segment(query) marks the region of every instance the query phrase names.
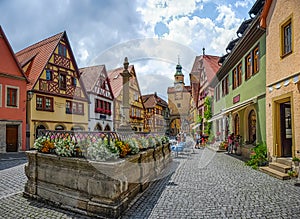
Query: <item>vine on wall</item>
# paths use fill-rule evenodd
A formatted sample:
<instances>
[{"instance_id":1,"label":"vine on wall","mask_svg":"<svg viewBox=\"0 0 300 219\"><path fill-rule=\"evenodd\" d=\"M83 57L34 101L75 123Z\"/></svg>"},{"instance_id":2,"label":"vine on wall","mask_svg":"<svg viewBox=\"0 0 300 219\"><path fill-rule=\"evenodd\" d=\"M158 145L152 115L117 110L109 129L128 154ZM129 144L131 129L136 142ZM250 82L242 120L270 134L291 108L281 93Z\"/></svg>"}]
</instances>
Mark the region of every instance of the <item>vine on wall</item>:
<instances>
[{"instance_id":1,"label":"vine on wall","mask_svg":"<svg viewBox=\"0 0 300 219\"><path fill-rule=\"evenodd\" d=\"M212 118L212 113L211 108L212 98L207 96L205 99L204 104L205 108L204 115L205 120L204 125L205 126L204 133L209 136L210 136L212 122L208 122L208 120Z\"/></svg>"}]
</instances>

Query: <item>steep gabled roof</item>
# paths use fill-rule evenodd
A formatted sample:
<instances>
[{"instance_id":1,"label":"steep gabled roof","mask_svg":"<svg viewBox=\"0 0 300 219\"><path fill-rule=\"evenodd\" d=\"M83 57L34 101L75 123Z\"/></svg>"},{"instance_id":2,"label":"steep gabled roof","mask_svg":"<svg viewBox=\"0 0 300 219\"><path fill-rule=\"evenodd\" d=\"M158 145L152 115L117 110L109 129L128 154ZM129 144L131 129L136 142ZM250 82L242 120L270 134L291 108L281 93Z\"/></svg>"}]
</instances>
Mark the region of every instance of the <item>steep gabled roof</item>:
<instances>
[{"instance_id":1,"label":"steep gabled roof","mask_svg":"<svg viewBox=\"0 0 300 219\"><path fill-rule=\"evenodd\" d=\"M168 107L168 106L167 102L158 96L157 95L156 93L152 94L144 95L142 97L142 100L144 104L145 108L153 108L157 105L162 105L160 106Z\"/></svg>"},{"instance_id":2,"label":"steep gabled roof","mask_svg":"<svg viewBox=\"0 0 300 219\"><path fill-rule=\"evenodd\" d=\"M123 67L121 67L107 71L110 82L111 87L114 97L118 97L120 94L122 90L123 84L123 79L121 75L124 69ZM132 73L135 75L132 75L136 78L134 67L133 65L129 65L128 67L128 71L132 74ZM132 77L131 76L129 80L136 80ZM139 86L138 87L139 89Z\"/></svg>"},{"instance_id":3,"label":"steep gabled roof","mask_svg":"<svg viewBox=\"0 0 300 219\"><path fill-rule=\"evenodd\" d=\"M205 55L203 57L203 62L208 83L210 83L218 71L220 67L219 62L220 57L219 56Z\"/></svg>"},{"instance_id":4,"label":"steep gabled roof","mask_svg":"<svg viewBox=\"0 0 300 219\"><path fill-rule=\"evenodd\" d=\"M20 73L19 77L24 77L24 78L28 84L28 82L29 82L27 77L26 76L19 63L16 57L14 52L13 51L11 46L2 28L0 24L0 41L2 37L2 39L3 39L6 46L9 51L10 54L14 61L16 66ZM2 73L8 74L11 72L3 72ZM0 57L3 62L5 59L1 57ZM7 64L6 62L5 64Z\"/></svg>"},{"instance_id":5,"label":"steep gabled roof","mask_svg":"<svg viewBox=\"0 0 300 219\"><path fill-rule=\"evenodd\" d=\"M98 66L93 66L81 68L80 67L79 71L81 74L81 79L83 80L85 88L86 88L87 92L91 92L92 91L100 76L100 73L103 72L107 78L107 72L106 74L105 66L103 65L96 65Z\"/></svg>"},{"instance_id":6,"label":"steep gabled roof","mask_svg":"<svg viewBox=\"0 0 300 219\"><path fill-rule=\"evenodd\" d=\"M89 102L89 99L79 73L78 67L72 50L70 47L70 43L67 36L66 31L65 31L43 40L28 47L16 53L17 58L23 68L26 64L30 63L25 73L28 78L30 83L27 84L27 90L32 90L46 66L59 43L63 38L65 41L67 46L68 46L70 58L73 62L71 63L74 65L74 69L80 84L80 86L84 94L86 100Z\"/></svg>"},{"instance_id":7,"label":"steep gabled roof","mask_svg":"<svg viewBox=\"0 0 300 219\"><path fill-rule=\"evenodd\" d=\"M32 45L16 53L16 56L20 63L22 67L29 63L30 62L32 62L32 66L24 73L26 74L28 78L30 83L27 85L27 89L30 90L33 88L36 82L40 76L42 72L54 51L56 47L62 38L65 34L65 32L61 32L61 33L55 35Z\"/></svg>"},{"instance_id":8,"label":"steep gabled roof","mask_svg":"<svg viewBox=\"0 0 300 219\"><path fill-rule=\"evenodd\" d=\"M92 92L96 84L101 76L101 74L104 75L105 79L103 80L107 81L109 89L110 93L111 91L112 100L114 97L113 92L111 87L106 69L105 65L99 65L95 66L92 66L78 69L81 74L81 80L83 81L85 88L87 92Z\"/></svg>"}]
</instances>

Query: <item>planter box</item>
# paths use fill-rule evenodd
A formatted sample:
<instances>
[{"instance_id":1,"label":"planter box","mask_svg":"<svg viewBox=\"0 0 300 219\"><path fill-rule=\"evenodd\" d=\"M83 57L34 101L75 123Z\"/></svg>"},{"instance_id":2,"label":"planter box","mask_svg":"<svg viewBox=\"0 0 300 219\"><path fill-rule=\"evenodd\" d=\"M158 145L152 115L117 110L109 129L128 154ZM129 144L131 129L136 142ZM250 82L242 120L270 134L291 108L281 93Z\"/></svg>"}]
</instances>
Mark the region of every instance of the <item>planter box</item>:
<instances>
[{"instance_id":1,"label":"planter box","mask_svg":"<svg viewBox=\"0 0 300 219\"><path fill-rule=\"evenodd\" d=\"M97 162L80 158L60 157L56 155L40 153L36 151L27 151L28 163L25 167L25 172L28 179L25 185L24 196L33 198L49 202L64 208L69 209L92 216L98 216L110 218L117 218L127 209L128 205L136 196L140 192L147 188L150 182L154 180L167 166L171 159L169 145L166 145L151 149L129 157L125 159L120 159L116 161Z\"/></svg>"}]
</instances>

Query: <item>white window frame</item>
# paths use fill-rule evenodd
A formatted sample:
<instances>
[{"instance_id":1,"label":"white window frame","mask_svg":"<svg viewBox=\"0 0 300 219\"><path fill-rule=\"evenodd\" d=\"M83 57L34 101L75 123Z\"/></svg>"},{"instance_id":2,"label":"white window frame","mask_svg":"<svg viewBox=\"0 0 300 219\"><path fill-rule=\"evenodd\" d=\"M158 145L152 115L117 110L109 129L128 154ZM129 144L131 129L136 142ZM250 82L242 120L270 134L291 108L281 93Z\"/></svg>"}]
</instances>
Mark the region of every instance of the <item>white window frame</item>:
<instances>
[{"instance_id":1,"label":"white window frame","mask_svg":"<svg viewBox=\"0 0 300 219\"><path fill-rule=\"evenodd\" d=\"M7 85L5 87L5 107L8 108L13 108L15 109L20 107L19 101L20 97L19 99L20 95L20 91L19 87L15 86ZM16 107L12 106L8 106L7 103L7 92L8 88L16 89L17 90L17 94Z\"/></svg>"}]
</instances>

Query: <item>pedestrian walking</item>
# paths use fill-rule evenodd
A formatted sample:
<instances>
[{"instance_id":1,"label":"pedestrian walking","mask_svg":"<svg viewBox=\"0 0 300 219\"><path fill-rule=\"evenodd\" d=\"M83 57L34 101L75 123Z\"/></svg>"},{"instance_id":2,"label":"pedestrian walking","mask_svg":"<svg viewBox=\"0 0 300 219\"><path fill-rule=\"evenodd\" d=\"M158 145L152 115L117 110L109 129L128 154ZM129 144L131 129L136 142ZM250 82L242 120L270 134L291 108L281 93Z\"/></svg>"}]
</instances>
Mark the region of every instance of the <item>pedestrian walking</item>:
<instances>
[{"instance_id":1,"label":"pedestrian walking","mask_svg":"<svg viewBox=\"0 0 300 219\"><path fill-rule=\"evenodd\" d=\"M231 133L228 137L228 146L229 144L228 149L228 153L232 153L231 154L233 153L234 141L234 133Z\"/></svg>"}]
</instances>

